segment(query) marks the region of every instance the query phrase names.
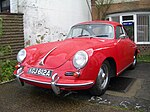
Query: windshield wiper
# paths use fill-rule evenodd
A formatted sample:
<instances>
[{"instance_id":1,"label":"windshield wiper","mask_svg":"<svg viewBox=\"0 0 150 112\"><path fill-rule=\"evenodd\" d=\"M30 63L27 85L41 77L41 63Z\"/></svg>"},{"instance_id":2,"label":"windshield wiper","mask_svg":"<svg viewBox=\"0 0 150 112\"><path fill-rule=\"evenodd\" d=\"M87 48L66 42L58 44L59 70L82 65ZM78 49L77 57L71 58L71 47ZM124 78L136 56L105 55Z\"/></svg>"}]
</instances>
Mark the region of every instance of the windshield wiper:
<instances>
[{"instance_id":1,"label":"windshield wiper","mask_svg":"<svg viewBox=\"0 0 150 112\"><path fill-rule=\"evenodd\" d=\"M88 36L90 35L78 35L80 36L76 36L79 37Z\"/></svg>"},{"instance_id":2,"label":"windshield wiper","mask_svg":"<svg viewBox=\"0 0 150 112\"><path fill-rule=\"evenodd\" d=\"M108 35L96 35L96 37L108 37Z\"/></svg>"},{"instance_id":3,"label":"windshield wiper","mask_svg":"<svg viewBox=\"0 0 150 112\"><path fill-rule=\"evenodd\" d=\"M87 37L92 38L96 36L84 35L80 35L78 36L70 37L73 39L79 37Z\"/></svg>"}]
</instances>

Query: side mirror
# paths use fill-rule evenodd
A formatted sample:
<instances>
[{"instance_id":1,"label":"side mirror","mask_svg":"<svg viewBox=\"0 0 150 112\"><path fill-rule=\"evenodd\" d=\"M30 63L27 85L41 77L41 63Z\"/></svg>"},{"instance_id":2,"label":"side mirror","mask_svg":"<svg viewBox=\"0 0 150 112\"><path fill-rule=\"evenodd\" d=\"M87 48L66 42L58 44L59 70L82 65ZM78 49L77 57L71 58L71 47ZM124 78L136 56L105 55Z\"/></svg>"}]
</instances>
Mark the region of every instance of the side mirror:
<instances>
[{"instance_id":1,"label":"side mirror","mask_svg":"<svg viewBox=\"0 0 150 112\"><path fill-rule=\"evenodd\" d=\"M63 33L59 33L63 36L65 36L67 35Z\"/></svg>"},{"instance_id":2,"label":"side mirror","mask_svg":"<svg viewBox=\"0 0 150 112\"><path fill-rule=\"evenodd\" d=\"M67 34L65 33L60 33L59 36L60 36L60 40L58 41L60 41L64 40L67 36Z\"/></svg>"}]
</instances>

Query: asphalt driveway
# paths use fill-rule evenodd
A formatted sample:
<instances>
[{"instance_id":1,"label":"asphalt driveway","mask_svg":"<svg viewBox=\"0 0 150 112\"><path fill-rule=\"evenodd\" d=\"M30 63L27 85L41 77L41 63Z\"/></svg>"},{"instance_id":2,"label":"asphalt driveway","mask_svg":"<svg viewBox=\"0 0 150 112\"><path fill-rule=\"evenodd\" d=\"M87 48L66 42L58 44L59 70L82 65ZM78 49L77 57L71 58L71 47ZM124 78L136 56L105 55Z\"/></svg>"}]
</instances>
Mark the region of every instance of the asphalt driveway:
<instances>
[{"instance_id":1,"label":"asphalt driveway","mask_svg":"<svg viewBox=\"0 0 150 112\"><path fill-rule=\"evenodd\" d=\"M99 111L106 112L123 112L140 111L149 112L150 110L150 63L139 63L136 68L135 70L127 70L123 73L122 73L121 77L128 77L135 78L136 80L126 93L122 93L108 90L104 95L99 97L97 96L92 96L86 91L65 92L61 95L60 96L56 96L51 90L45 89L40 88L29 85L26 84L24 87L20 86L16 80L9 83L3 84L0 85L0 112L86 112L101 112Z\"/></svg>"}]
</instances>

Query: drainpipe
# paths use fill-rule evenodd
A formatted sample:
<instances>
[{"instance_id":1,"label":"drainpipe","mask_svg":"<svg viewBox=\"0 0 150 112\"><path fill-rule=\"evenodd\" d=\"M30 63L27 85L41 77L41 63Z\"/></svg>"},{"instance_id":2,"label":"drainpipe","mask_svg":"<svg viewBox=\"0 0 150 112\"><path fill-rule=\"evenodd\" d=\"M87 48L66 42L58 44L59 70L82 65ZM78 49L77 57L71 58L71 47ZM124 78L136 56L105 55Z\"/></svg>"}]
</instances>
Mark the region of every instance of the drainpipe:
<instances>
[{"instance_id":1,"label":"drainpipe","mask_svg":"<svg viewBox=\"0 0 150 112\"><path fill-rule=\"evenodd\" d=\"M92 10L88 0L86 0L87 5L90 13L90 15L93 21L93 19Z\"/></svg>"}]
</instances>

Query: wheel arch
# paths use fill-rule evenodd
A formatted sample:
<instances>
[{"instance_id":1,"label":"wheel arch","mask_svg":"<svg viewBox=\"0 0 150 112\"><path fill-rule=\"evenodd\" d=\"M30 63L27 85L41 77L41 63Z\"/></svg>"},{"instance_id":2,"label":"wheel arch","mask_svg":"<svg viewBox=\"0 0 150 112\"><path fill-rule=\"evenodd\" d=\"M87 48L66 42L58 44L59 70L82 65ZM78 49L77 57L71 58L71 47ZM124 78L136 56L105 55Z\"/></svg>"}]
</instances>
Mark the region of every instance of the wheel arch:
<instances>
[{"instance_id":1,"label":"wheel arch","mask_svg":"<svg viewBox=\"0 0 150 112\"><path fill-rule=\"evenodd\" d=\"M139 52L140 52L137 48L135 51L136 56Z\"/></svg>"},{"instance_id":2,"label":"wheel arch","mask_svg":"<svg viewBox=\"0 0 150 112\"><path fill-rule=\"evenodd\" d=\"M111 72L110 77L115 77L117 73L117 68L116 63L114 59L115 58L109 57L105 59L106 62L106 59L109 63L111 68Z\"/></svg>"}]
</instances>

